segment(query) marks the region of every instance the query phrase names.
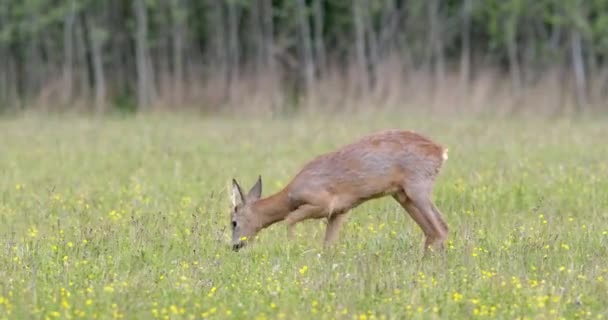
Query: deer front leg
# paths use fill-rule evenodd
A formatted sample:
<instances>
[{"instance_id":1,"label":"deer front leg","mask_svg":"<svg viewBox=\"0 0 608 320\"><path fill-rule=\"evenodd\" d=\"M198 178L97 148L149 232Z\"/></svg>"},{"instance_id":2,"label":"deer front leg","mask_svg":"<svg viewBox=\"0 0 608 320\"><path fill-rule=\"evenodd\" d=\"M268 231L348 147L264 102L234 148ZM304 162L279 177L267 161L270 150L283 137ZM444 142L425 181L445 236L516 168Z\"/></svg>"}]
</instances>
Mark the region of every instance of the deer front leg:
<instances>
[{"instance_id":1,"label":"deer front leg","mask_svg":"<svg viewBox=\"0 0 608 320\"><path fill-rule=\"evenodd\" d=\"M328 247L335 243L338 237L338 234L341 227L346 220L350 212L344 212L332 215L328 220L328 223L326 229L324 244L325 247Z\"/></svg>"},{"instance_id":2,"label":"deer front leg","mask_svg":"<svg viewBox=\"0 0 608 320\"><path fill-rule=\"evenodd\" d=\"M285 220L287 227L288 238L293 239L293 229L295 224L301 221L308 219L316 219L321 218L325 216L323 208L321 207L308 204L300 206L295 210L288 214Z\"/></svg>"}]
</instances>

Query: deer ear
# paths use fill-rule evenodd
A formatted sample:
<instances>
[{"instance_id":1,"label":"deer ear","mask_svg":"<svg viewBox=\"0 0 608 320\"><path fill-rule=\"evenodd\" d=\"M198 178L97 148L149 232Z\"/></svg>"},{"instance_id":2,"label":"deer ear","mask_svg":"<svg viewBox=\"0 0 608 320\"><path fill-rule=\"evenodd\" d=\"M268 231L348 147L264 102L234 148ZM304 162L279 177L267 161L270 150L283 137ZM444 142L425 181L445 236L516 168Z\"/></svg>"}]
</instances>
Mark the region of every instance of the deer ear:
<instances>
[{"instance_id":1,"label":"deer ear","mask_svg":"<svg viewBox=\"0 0 608 320\"><path fill-rule=\"evenodd\" d=\"M255 184L251 189L248 194L247 197L248 200L257 200L261 197L262 191L262 185L261 174L260 176L259 174L258 179Z\"/></svg>"},{"instance_id":2,"label":"deer ear","mask_svg":"<svg viewBox=\"0 0 608 320\"><path fill-rule=\"evenodd\" d=\"M246 202L242 192L241 188L238 183L235 179L232 179L231 200L233 207L235 207Z\"/></svg>"}]
</instances>

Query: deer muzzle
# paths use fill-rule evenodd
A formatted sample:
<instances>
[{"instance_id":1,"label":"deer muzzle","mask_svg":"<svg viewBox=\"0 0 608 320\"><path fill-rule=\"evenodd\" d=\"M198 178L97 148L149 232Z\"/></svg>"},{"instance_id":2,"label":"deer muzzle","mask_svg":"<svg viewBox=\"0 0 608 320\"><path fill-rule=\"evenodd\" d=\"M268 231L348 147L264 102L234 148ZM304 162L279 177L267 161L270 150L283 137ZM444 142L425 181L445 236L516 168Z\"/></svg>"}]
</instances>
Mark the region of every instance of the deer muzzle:
<instances>
[{"instance_id":1,"label":"deer muzzle","mask_svg":"<svg viewBox=\"0 0 608 320\"><path fill-rule=\"evenodd\" d=\"M245 243L242 241L239 242L235 244L233 244L232 249L232 250L236 252L240 250L240 249L244 247Z\"/></svg>"}]
</instances>

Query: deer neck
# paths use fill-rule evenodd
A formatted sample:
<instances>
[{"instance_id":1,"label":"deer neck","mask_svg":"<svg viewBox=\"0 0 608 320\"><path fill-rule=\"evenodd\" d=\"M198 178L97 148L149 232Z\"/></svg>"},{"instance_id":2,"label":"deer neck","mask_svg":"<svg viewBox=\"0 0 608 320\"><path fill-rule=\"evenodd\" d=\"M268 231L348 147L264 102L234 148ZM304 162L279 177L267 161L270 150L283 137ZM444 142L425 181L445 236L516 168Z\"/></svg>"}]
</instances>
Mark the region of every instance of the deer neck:
<instances>
[{"instance_id":1,"label":"deer neck","mask_svg":"<svg viewBox=\"0 0 608 320\"><path fill-rule=\"evenodd\" d=\"M265 198L260 199L253 204L253 209L257 216L262 227L265 228L277 222L284 220L291 210L291 203L288 197L287 187L278 192Z\"/></svg>"}]
</instances>

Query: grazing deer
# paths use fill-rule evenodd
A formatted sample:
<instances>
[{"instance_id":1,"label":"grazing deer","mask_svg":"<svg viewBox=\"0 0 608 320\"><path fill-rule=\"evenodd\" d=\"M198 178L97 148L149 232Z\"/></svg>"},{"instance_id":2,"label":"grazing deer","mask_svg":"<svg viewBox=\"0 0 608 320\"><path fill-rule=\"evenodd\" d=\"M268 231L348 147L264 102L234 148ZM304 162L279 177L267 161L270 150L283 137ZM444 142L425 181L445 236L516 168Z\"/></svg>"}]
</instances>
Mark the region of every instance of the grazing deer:
<instances>
[{"instance_id":1,"label":"grazing deer","mask_svg":"<svg viewBox=\"0 0 608 320\"><path fill-rule=\"evenodd\" d=\"M302 220L327 218L327 223L324 244L326 247L336 241L339 229L347 218L349 210L368 200L390 195L404 208L424 232L425 238L425 250L432 246L442 248L448 233L448 228L431 198L434 181L447 157L448 149L414 132L399 130L388 130L364 137L353 143L344 146L332 152L320 155L304 166L301 170L281 191L261 199L262 187L261 175L249 192L245 195L236 180L232 178L232 209L231 213L232 239L232 249L237 251L254 238L259 231L279 221L285 221L290 238L294 225Z\"/></svg>"}]
</instances>

